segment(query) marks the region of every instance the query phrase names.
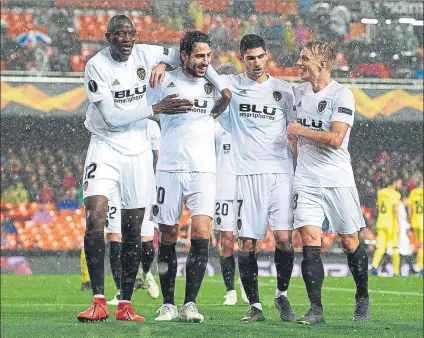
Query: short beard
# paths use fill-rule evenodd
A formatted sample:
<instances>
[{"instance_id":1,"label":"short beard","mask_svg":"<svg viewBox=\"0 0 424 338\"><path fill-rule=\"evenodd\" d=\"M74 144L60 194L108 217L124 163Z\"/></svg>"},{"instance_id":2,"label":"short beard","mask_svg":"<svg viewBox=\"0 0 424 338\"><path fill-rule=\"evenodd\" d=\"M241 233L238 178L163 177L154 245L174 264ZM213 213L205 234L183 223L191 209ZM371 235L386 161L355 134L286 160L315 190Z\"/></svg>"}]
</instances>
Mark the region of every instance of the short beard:
<instances>
[{"instance_id":1,"label":"short beard","mask_svg":"<svg viewBox=\"0 0 424 338\"><path fill-rule=\"evenodd\" d=\"M195 68L195 66L194 68L190 62L186 64L184 68L185 71L192 76L198 78L202 78L205 76L200 76L196 73Z\"/></svg>"}]
</instances>

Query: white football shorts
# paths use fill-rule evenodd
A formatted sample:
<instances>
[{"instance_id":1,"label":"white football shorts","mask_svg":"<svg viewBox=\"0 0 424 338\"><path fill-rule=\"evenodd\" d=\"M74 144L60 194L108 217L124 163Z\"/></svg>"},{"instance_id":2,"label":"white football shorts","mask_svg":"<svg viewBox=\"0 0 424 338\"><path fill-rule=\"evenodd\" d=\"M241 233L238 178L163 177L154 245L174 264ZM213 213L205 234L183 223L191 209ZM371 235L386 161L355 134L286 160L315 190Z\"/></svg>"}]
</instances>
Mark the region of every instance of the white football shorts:
<instances>
[{"instance_id":1,"label":"white football shorts","mask_svg":"<svg viewBox=\"0 0 424 338\"><path fill-rule=\"evenodd\" d=\"M151 218L155 223L173 226L179 223L184 204L186 204L190 212L191 216L202 215L208 216L212 219L214 215L214 210L216 191L216 174L204 172L179 172L157 171L156 175L157 189L156 205L152 206Z\"/></svg>"},{"instance_id":2,"label":"white football shorts","mask_svg":"<svg viewBox=\"0 0 424 338\"><path fill-rule=\"evenodd\" d=\"M236 222L235 233L236 237L245 237L261 240L266 239L268 221L272 231L283 230L293 230L293 182L294 176L290 174L276 173L265 173L267 174L244 175L237 176L236 199L234 202L234 213Z\"/></svg>"},{"instance_id":3,"label":"white football shorts","mask_svg":"<svg viewBox=\"0 0 424 338\"><path fill-rule=\"evenodd\" d=\"M215 203L215 212L213 226L213 231L221 231L221 232L225 231L234 232L235 228L234 227L234 215L233 206L234 200L217 200Z\"/></svg>"},{"instance_id":4,"label":"white football shorts","mask_svg":"<svg viewBox=\"0 0 424 338\"><path fill-rule=\"evenodd\" d=\"M107 233L121 233L121 216L120 199L118 193L114 193L109 199L107 217L108 221L104 231ZM146 206L141 231L141 236L154 236L155 225L150 219L151 206Z\"/></svg>"},{"instance_id":5,"label":"white football shorts","mask_svg":"<svg viewBox=\"0 0 424 338\"><path fill-rule=\"evenodd\" d=\"M96 195L109 197L118 189L121 202L122 208L127 209L144 208L150 205L154 204L155 182L153 167L153 156L150 148L143 153L133 156L123 155L107 143L99 138L92 137L88 150L85 162L85 167L83 181L83 198Z\"/></svg>"},{"instance_id":6,"label":"white football shorts","mask_svg":"<svg viewBox=\"0 0 424 338\"><path fill-rule=\"evenodd\" d=\"M327 188L307 186L296 185L294 189L294 228L297 229L307 225L322 227L323 222L326 216L329 222L329 233L352 234L359 231L363 227L365 227L365 223L360 206L359 196L356 187L335 187Z\"/></svg>"}]
</instances>

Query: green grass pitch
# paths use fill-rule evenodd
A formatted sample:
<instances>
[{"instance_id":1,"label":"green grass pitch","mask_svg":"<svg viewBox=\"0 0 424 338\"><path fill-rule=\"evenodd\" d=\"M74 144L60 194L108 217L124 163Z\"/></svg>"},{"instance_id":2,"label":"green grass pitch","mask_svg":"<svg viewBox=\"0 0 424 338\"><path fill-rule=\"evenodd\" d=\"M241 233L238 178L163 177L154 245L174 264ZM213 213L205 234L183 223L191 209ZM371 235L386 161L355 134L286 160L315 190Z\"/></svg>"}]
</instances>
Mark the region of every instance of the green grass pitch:
<instances>
[{"instance_id":1,"label":"green grass pitch","mask_svg":"<svg viewBox=\"0 0 424 338\"><path fill-rule=\"evenodd\" d=\"M1 280L1 338L26 337L37 338L64 337L68 338L79 337L186 337L222 337L226 338L243 337L423 337L423 279L418 277L408 277L386 278L370 277L370 292L372 304L372 320L365 323L351 322L354 305L354 286L351 277L341 278L327 277L324 282L323 299L325 308L326 324L314 326L308 326L281 322L272 301L276 283L275 278L260 278L260 293L266 320L260 323L241 323L240 318L247 312L247 307L240 298L238 305L229 307L221 306L225 291L221 276L206 277L197 301L199 310L204 314L205 320L202 324L172 323L154 323L155 313L161 304L161 299L151 300L143 289L136 291L133 297L133 305L136 311L148 319L147 323L118 322L114 320L114 307L110 305L111 316L106 322L93 324L79 323L75 317L78 312L86 309L91 302L91 293L79 291L80 283L78 275L52 275L24 276L2 275ZM292 278L289 293L289 297L298 316L303 315L308 308L308 303L302 278ZM176 300L179 306L183 300L184 288L184 278L178 277L177 282ZM112 297L115 291L111 277L107 276L107 297Z\"/></svg>"}]
</instances>

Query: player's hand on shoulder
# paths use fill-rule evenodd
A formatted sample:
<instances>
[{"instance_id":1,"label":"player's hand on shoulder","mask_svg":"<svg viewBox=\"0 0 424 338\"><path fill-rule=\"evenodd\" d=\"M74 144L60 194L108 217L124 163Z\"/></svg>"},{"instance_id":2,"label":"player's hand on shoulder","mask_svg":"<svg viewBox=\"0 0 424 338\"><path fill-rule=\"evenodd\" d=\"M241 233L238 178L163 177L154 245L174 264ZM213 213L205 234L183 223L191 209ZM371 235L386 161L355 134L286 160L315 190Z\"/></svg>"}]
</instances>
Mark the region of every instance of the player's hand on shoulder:
<instances>
[{"instance_id":1,"label":"player's hand on shoulder","mask_svg":"<svg viewBox=\"0 0 424 338\"><path fill-rule=\"evenodd\" d=\"M215 119L224 112L227 108L231 100L232 96L231 92L228 88L221 90L221 98L216 102L214 107L212 109L211 114Z\"/></svg>"},{"instance_id":2,"label":"player's hand on shoulder","mask_svg":"<svg viewBox=\"0 0 424 338\"><path fill-rule=\"evenodd\" d=\"M151 88L155 88L158 84L162 84L162 82L163 82L166 70L166 64L160 63L152 69L152 70L149 82Z\"/></svg>"},{"instance_id":3,"label":"player's hand on shoulder","mask_svg":"<svg viewBox=\"0 0 424 338\"><path fill-rule=\"evenodd\" d=\"M177 99L178 94L173 94L167 96L162 100L152 106L153 114L177 114L186 113L192 108L193 104L192 102L186 99Z\"/></svg>"},{"instance_id":4,"label":"player's hand on shoulder","mask_svg":"<svg viewBox=\"0 0 424 338\"><path fill-rule=\"evenodd\" d=\"M302 126L297 122L292 122L287 125L287 135L289 139L294 139L298 137L299 135L299 131Z\"/></svg>"}]
</instances>

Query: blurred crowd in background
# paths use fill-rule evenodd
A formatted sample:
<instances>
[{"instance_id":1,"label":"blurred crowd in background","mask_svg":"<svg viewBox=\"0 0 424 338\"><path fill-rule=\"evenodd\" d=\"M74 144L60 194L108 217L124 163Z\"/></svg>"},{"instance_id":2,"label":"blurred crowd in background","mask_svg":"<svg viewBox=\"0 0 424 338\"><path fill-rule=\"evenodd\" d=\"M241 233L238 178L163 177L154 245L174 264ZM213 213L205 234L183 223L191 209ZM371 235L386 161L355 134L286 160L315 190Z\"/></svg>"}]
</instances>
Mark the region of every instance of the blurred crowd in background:
<instances>
[{"instance_id":1,"label":"blurred crowd in background","mask_svg":"<svg viewBox=\"0 0 424 338\"><path fill-rule=\"evenodd\" d=\"M49 148L42 150L30 151L26 148L10 149L1 156L1 167L2 187L1 198L2 202L15 204L35 202L44 203L54 203L57 210L67 209L76 210L82 206L82 186L83 168L85 153L84 151L68 153L65 149L54 150ZM376 156L366 153L355 157L353 164L354 171L361 202L371 230L373 228L376 211L376 193L378 188L384 187L387 178L394 175L402 178L404 183L404 196L408 194L423 179L423 156L414 152L408 153L403 153L383 151Z\"/></svg>"},{"instance_id":2,"label":"blurred crowd in background","mask_svg":"<svg viewBox=\"0 0 424 338\"><path fill-rule=\"evenodd\" d=\"M56 0L54 7L35 6L24 8L5 3L2 7L1 38L2 49L1 54L2 68L10 70L31 70L42 71L81 72L89 58L106 45L104 35L108 19L114 14L121 13L129 15L136 24L138 42L163 44L169 46L176 46L184 31L194 29L201 30L209 34L214 44L215 67L230 64L237 72L243 68L237 58L238 44L242 36L248 33L258 34L265 38L272 56L269 66L271 73L283 76L296 76L295 63L302 44L312 38L335 42L338 48L336 77L423 78L423 31L422 20L402 21L400 13L396 19L388 12L388 8L379 8L379 3L363 2L360 9L311 0L302 0L295 2L269 1L189 1L185 0L171 1L78 1L74 0L64 1ZM363 19L364 12L375 19ZM125 9L113 8L120 5Z\"/></svg>"}]
</instances>

